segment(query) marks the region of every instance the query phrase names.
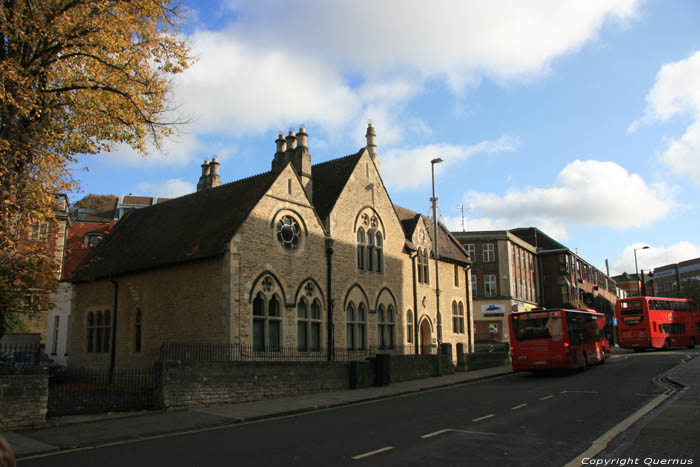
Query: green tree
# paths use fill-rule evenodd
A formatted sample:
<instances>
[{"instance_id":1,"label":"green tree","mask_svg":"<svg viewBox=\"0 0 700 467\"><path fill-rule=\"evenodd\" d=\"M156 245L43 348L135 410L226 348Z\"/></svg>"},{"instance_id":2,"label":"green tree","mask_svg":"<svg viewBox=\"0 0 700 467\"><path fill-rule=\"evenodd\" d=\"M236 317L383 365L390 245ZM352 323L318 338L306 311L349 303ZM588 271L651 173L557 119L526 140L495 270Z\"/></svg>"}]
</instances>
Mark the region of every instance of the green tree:
<instances>
[{"instance_id":1,"label":"green tree","mask_svg":"<svg viewBox=\"0 0 700 467\"><path fill-rule=\"evenodd\" d=\"M176 115L170 100L171 78L191 65L188 46L177 36L183 11L181 5L161 0L0 0L0 214L0 336L3 331L3 313L9 311L26 311L26 298L38 289L51 290L57 282L54 271L52 254L22 243L33 225L52 219L55 193L75 191L77 183L68 168L81 155L108 151L119 144L127 144L146 156L149 142L157 147L184 120Z\"/></svg>"}]
</instances>

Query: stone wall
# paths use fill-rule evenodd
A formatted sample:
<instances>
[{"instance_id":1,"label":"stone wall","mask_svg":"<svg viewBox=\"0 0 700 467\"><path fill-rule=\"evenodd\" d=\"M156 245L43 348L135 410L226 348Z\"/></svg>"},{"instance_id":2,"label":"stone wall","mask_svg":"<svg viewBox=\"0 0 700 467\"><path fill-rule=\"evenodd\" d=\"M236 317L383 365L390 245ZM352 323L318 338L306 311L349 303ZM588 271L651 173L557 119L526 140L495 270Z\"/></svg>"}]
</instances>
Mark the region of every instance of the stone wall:
<instances>
[{"instance_id":1,"label":"stone wall","mask_svg":"<svg viewBox=\"0 0 700 467\"><path fill-rule=\"evenodd\" d=\"M155 389L154 394L156 406L168 408L243 402L332 390L349 389L349 362L193 362L159 361L154 366Z\"/></svg>"},{"instance_id":2,"label":"stone wall","mask_svg":"<svg viewBox=\"0 0 700 467\"><path fill-rule=\"evenodd\" d=\"M0 368L0 431L21 428L44 426L47 408L48 394L48 375L46 371L38 368Z\"/></svg>"}]
</instances>

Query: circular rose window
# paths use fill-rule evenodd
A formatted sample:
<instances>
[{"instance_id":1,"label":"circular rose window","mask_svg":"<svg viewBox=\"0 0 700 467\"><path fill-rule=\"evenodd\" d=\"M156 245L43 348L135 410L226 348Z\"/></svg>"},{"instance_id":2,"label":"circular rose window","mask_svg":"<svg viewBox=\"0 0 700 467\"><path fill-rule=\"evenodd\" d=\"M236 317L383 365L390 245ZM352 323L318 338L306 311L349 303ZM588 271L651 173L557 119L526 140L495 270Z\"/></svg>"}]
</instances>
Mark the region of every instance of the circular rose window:
<instances>
[{"instance_id":1,"label":"circular rose window","mask_svg":"<svg viewBox=\"0 0 700 467\"><path fill-rule=\"evenodd\" d=\"M293 250L299 247L299 238L300 230L299 225L295 219L290 216L283 216L277 223L277 239L284 248L288 250Z\"/></svg>"}]
</instances>

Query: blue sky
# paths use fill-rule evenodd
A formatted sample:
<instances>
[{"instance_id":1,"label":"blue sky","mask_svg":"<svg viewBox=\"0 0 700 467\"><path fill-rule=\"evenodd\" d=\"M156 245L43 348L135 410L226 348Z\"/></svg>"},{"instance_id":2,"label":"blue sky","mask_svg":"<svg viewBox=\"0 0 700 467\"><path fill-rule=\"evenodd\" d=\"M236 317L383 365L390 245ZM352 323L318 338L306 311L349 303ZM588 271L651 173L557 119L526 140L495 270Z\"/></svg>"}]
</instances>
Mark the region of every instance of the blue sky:
<instances>
[{"instance_id":1,"label":"blue sky","mask_svg":"<svg viewBox=\"0 0 700 467\"><path fill-rule=\"evenodd\" d=\"M429 214L430 160L439 156L445 160L435 172L441 217L454 230L461 230L463 205L465 230L487 230L537 226L604 271L607 258L612 274L634 271L633 247L651 246L636 253L642 269L700 256L700 7L696 0L506 1L423 2L413 1L277 1L187 1L187 26L182 31L199 61L175 80L173 99L192 120L177 138L165 144L166 151L143 158L127 148L81 159L78 165L89 170L77 172L83 191L70 196L73 202L88 193L172 197L194 192L204 158L219 157L223 183L270 170L277 134L306 126L313 163L352 154L365 144L364 135L369 120L376 126L381 174L395 204Z\"/></svg>"}]
</instances>

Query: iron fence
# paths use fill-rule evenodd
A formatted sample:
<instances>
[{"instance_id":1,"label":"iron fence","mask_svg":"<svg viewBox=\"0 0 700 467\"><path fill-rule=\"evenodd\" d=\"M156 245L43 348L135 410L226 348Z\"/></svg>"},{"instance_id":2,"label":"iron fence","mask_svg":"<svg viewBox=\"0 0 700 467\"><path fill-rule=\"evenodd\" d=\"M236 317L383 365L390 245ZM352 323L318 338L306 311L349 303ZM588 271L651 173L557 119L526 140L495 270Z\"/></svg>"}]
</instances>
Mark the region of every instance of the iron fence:
<instances>
[{"instance_id":1,"label":"iron fence","mask_svg":"<svg viewBox=\"0 0 700 467\"><path fill-rule=\"evenodd\" d=\"M49 377L49 395L47 407L47 416L67 415L104 412L137 410L153 408L153 373L152 369L140 370L126 369L100 370L74 369L68 368Z\"/></svg>"},{"instance_id":2,"label":"iron fence","mask_svg":"<svg viewBox=\"0 0 700 467\"><path fill-rule=\"evenodd\" d=\"M305 350L292 346L284 346L263 348L249 344L216 344L194 343L166 342L160 347L160 360L205 361L322 361L332 360L345 361L362 360L373 356L379 353L398 354L409 355L415 353L415 348L411 346L397 346L382 348L371 347L364 349L353 349L337 348L332 351L332 358L329 358L329 352L327 348L322 348L314 350Z\"/></svg>"},{"instance_id":3,"label":"iron fence","mask_svg":"<svg viewBox=\"0 0 700 467\"><path fill-rule=\"evenodd\" d=\"M12 344L7 343L3 344L0 344L0 365L18 367L34 367L39 366L45 361L42 358L43 351L42 353L43 346L40 344Z\"/></svg>"}]
</instances>

